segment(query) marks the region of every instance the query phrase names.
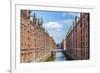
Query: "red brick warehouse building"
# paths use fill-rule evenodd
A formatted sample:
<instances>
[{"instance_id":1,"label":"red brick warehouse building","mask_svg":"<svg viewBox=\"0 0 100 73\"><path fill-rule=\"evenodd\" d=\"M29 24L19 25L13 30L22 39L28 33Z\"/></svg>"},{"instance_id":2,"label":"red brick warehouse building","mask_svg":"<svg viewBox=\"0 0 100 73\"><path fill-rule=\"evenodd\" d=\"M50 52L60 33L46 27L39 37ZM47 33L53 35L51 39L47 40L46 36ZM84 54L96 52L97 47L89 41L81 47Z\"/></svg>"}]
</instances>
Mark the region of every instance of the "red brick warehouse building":
<instances>
[{"instance_id":1,"label":"red brick warehouse building","mask_svg":"<svg viewBox=\"0 0 100 73\"><path fill-rule=\"evenodd\" d=\"M37 18L35 13L34 12L34 16L30 16L31 11L29 10L21 10L21 20L20 35L20 49L21 47L20 52L20 62L23 63L36 62L43 61L48 58L51 54L51 51L56 48L56 44L54 40L42 26L43 24L43 19L41 18Z\"/></svg>"},{"instance_id":2,"label":"red brick warehouse building","mask_svg":"<svg viewBox=\"0 0 100 73\"><path fill-rule=\"evenodd\" d=\"M61 42L65 42L66 41L66 53L74 59L77 60L81 60L84 59L82 60L89 59L90 55L89 51L90 53L89 48L90 50L89 43L89 23L90 25L89 20L90 22L89 17L89 13L80 13L80 17L75 17L75 21L73 21L73 24L70 28L67 34L66 35L65 40ZM65 45L65 44L61 43L64 45Z\"/></svg>"}]
</instances>

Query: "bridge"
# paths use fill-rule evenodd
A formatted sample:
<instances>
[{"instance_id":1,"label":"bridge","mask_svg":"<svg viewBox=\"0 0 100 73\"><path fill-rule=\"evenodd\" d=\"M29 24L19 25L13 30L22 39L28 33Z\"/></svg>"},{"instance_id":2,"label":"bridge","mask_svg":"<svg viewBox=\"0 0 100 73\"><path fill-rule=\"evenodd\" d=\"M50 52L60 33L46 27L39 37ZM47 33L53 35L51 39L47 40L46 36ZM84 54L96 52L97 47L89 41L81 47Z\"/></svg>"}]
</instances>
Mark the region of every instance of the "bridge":
<instances>
[{"instance_id":1,"label":"bridge","mask_svg":"<svg viewBox=\"0 0 100 73\"><path fill-rule=\"evenodd\" d=\"M54 49L56 50L51 50L54 52L66 51L65 49Z\"/></svg>"}]
</instances>

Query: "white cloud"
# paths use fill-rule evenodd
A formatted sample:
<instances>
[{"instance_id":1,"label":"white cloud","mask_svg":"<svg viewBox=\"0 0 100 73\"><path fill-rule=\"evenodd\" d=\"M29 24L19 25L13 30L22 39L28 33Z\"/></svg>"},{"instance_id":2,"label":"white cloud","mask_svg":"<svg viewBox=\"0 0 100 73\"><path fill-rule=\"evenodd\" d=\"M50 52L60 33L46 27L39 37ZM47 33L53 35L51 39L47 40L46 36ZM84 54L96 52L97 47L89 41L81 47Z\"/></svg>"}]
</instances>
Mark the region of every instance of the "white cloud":
<instances>
[{"instance_id":1,"label":"white cloud","mask_svg":"<svg viewBox=\"0 0 100 73\"><path fill-rule=\"evenodd\" d=\"M61 31L54 30L50 30L48 31L50 35L50 37L51 35L54 39L56 43L60 43L61 42L63 37L64 37L64 35L61 29Z\"/></svg>"},{"instance_id":2,"label":"white cloud","mask_svg":"<svg viewBox=\"0 0 100 73\"><path fill-rule=\"evenodd\" d=\"M70 27L72 25L72 21L74 20L71 19L68 19L60 21L60 24L59 22L55 22L51 21L47 23L46 23L43 25L50 35L51 36L53 37L56 42L56 43L60 43L62 40L66 35L67 31Z\"/></svg>"},{"instance_id":3,"label":"white cloud","mask_svg":"<svg viewBox=\"0 0 100 73\"><path fill-rule=\"evenodd\" d=\"M45 28L50 29L61 29L63 27L62 24L57 23L59 22L53 22L51 21L43 25Z\"/></svg>"},{"instance_id":4,"label":"white cloud","mask_svg":"<svg viewBox=\"0 0 100 73\"><path fill-rule=\"evenodd\" d=\"M51 21L47 23L42 26L45 27L45 28L48 32L50 35L51 36L53 37L56 42L57 43L61 41L63 39L61 39L63 36L63 24L60 24L59 22L55 22Z\"/></svg>"}]
</instances>

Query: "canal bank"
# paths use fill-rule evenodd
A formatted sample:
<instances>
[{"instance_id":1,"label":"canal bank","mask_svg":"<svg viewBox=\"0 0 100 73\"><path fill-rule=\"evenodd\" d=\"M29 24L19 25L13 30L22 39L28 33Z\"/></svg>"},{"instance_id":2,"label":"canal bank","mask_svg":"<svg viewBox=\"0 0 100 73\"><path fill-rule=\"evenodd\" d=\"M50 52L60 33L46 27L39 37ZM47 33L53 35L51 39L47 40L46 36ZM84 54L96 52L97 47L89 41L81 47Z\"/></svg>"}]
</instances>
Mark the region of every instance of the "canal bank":
<instances>
[{"instance_id":1,"label":"canal bank","mask_svg":"<svg viewBox=\"0 0 100 73\"><path fill-rule=\"evenodd\" d=\"M42 57L38 59L37 58L37 62L45 62L48 58L49 57L51 56L51 53L49 53L47 54Z\"/></svg>"}]
</instances>

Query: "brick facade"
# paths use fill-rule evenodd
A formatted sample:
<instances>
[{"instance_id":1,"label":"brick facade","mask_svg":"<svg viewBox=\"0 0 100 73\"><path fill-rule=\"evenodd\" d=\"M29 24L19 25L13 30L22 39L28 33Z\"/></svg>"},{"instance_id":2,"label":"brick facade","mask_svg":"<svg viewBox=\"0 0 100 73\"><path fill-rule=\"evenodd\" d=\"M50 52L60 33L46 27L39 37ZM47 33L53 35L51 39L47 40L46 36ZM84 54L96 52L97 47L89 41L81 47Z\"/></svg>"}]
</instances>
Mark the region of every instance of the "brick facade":
<instances>
[{"instance_id":1,"label":"brick facade","mask_svg":"<svg viewBox=\"0 0 100 73\"><path fill-rule=\"evenodd\" d=\"M73 24L66 35L66 41L67 51L66 52L74 59L89 59L90 54L89 51L90 47L89 46L89 13L80 13L80 18L76 17L75 18L75 22L74 20Z\"/></svg>"},{"instance_id":2,"label":"brick facade","mask_svg":"<svg viewBox=\"0 0 100 73\"><path fill-rule=\"evenodd\" d=\"M21 10L21 21L20 36L20 46L21 50L20 54L21 52L20 57L20 61L21 63L25 63L34 62L41 61L50 55L51 51L51 50L56 48L56 44L52 37L49 36L48 32L46 32L46 30L42 27L43 23L42 17L41 19L37 18L35 13L34 12L34 16L30 16L30 12L32 11L28 10Z\"/></svg>"}]
</instances>

